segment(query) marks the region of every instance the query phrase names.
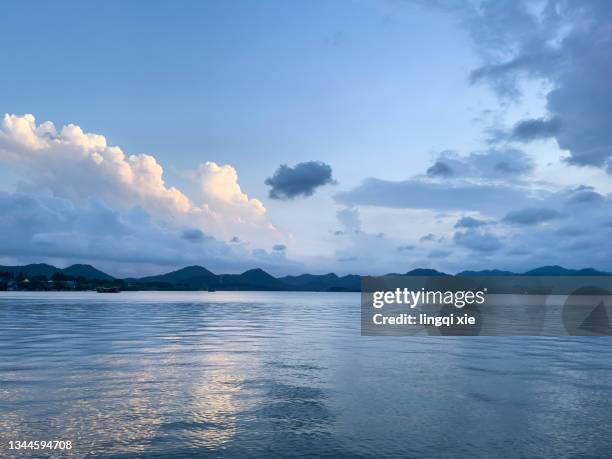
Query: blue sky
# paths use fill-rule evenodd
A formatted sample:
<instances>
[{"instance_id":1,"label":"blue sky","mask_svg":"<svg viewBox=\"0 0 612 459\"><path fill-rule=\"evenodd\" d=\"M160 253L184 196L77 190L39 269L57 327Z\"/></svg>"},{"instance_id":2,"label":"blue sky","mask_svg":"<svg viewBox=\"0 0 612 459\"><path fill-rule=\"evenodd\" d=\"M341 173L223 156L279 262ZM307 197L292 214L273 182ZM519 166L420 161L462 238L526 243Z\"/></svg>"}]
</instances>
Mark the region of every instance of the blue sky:
<instances>
[{"instance_id":1,"label":"blue sky","mask_svg":"<svg viewBox=\"0 0 612 459\"><path fill-rule=\"evenodd\" d=\"M156 245L164 241L168 254L150 259L135 252L132 260L99 253L100 236L79 226L32 229L16 249L4 250L4 263L45 259L59 263L90 261L120 274L144 270L151 272L192 262L231 272L259 264L276 273L308 271L370 272L403 271L420 264L450 270L481 267L520 268L555 263L612 268L594 240L606 240L609 181L606 125L610 122L609 95L590 105L581 102L580 68L591 67L590 86L605 93L609 62L604 54L584 52L583 37L595 33L604 51L610 40L602 21L610 13L605 3L587 2L582 10L570 2L436 2L354 1L322 2L109 2L93 3L72 2L5 5L0 34L6 50L0 80L0 112L17 115L34 114L36 124L51 120L57 131L69 123L106 138L105 146L82 146L81 154L93 155L96 149L119 146L125 155L148 154L162 167L166 188L175 187L192 202L178 217L162 211L142 183L114 196L103 187L118 178L105 169L75 164L73 170L92 175L90 188L78 188L83 178L70 176L71 166L49 173L49 164L5 140L0 189L5 191L5 212L17 208L15 193L40 200L58 199L84 218L94 205L104 206L125 224L134 212L145 212L150 229L140 227ZM284 164L291 168L302 163L328 165L334 179L312 185L312 192L283 199L271 199L266 182ZM573 224L564 199L587 188L604 199L592 221L603 228L591 242L566 235L536 254L537 245L550 234L570 234ZM559 216L521 226L504 218L523 209L546 209L537 215ZM82 245L63 252L44 239L84 231ZM187 258L181 233L195 228L207 237ZM447 176L426 173L436 162L452 163L456 174ZM497 194L506 201L485 207L466 202ZM466 215L488 223L463 230L457 222ZM16 218L5 224L5 232L17 231L25 222ZM74 153L70 138L60 136L63 150ZM529 243L535 245L531 254L513 254ZM509 174L496 174L500 162L511 166ZM521 131L513 128L525 120L538 120ZM577 119L590 119L589 125L568 126ZM230 195L214 188L232 189L236 184L241 189ZM351 228L340 215L354 215ZM165 188L153 198L169 199ZM537 133L529 138L518 136L524 131ZM58 146L45 145L52 156ZM128 223L122 232L136 231ZM216 169L207 162L233 169Z\"/></svg>"}]
</instances>

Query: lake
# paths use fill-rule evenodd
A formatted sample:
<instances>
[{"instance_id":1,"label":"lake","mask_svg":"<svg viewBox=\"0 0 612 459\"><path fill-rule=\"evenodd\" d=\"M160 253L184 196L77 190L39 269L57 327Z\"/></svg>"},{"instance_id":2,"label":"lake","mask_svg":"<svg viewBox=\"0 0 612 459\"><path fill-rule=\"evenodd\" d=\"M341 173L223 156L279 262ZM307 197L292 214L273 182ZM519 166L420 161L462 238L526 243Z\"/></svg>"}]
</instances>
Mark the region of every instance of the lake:
<instances>
[{"instance_id":1,"label":"lake","mask_svg":"<svg viewBox=\"0 0 612 459\"><path fill-rule=\"evenodd\" d=\"M84 292L0 292L0 457L33 457L37 452L7 450L10 440L71 440L73 449L64 453L52 452L58 457L287 457L294 456L327 457L603 457L612 455L612 338L476 337L360 337L360 297L358 293L215 292L127 292L113 295Z\"/></svg>"}]
</instances>

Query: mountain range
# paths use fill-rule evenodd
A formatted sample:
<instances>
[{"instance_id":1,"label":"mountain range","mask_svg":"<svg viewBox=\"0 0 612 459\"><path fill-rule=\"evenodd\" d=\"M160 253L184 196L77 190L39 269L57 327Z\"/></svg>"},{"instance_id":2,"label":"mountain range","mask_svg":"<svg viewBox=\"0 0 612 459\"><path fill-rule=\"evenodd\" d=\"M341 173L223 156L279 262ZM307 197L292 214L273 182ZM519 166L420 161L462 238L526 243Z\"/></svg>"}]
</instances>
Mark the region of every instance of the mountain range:
<instances>
[{"instance_id":1,"label":"mountain range","mask_svg":"<svg viewBox=\"0 0 612 459\"><path fill-rule=\"evenodd\" d=\"M42 263L19 266L0 266L0 274L9 272L12 276L43 277L50 279L56 274L93 281L109 282L114 280L131 290L259 290L290 291L361 291L361 275L339 276L333 273L318 275L306 274L276 278L259 268L248 270L240 274L216 274L201 266L190 266L164 274L139 278L117 279L87 264L75 264L63 269L47 264ZM589 276L612 275L611 273L589 268L577 270L564 268L560 266L544 266L522 273L498 270L463 271L455 275L462 276L516 276L520 275L543 276ZM436 270L417 268L402 274L390 273L386 275L430 276L446 276L451 275Z\"/></svg>"}]
</instances>

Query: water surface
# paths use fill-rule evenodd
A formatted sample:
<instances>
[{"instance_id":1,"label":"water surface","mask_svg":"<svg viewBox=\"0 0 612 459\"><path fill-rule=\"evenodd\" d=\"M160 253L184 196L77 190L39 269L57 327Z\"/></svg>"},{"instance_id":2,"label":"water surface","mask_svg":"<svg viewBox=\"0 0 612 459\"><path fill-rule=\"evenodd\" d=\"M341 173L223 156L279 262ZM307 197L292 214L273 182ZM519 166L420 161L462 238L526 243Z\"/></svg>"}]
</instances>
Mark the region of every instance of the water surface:
<instances>
[{"instance_id":1,"label":"water surface","mask_svg":"<svg viewBox=\"0 0 612 459\"><path fill-rule=\"evenodd\" d=\"M609 457L612 453L612 338L360 337L360 294L334 293L236 292L23 293L0 292L0 456L11 456L6 449L8 440L72 440L74 457L284 457L306 455L312 457ZM20 453L17 457L33 457L33 453Z\"/></svg>"}]
</instances>

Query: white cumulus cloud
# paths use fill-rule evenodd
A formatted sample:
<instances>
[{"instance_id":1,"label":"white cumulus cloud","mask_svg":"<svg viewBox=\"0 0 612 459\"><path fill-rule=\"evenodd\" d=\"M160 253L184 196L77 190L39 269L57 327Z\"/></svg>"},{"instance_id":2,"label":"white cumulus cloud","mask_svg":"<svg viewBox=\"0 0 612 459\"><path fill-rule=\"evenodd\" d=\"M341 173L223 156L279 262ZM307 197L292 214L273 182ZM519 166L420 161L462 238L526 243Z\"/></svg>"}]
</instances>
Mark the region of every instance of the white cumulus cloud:
<instances>
[{"instance_id":1,"label":"white cumulus cloud","mask_svg":"<svg viewBox=\"0 0 612 459\"><path fill-rule=\"evenodd\" d=\"M25 188L48 190L53 195L82 205L93 198L114 209L142 208L157 222L170 226L193 227L225 240L236 235L253 242L264 244L270 239L279 240L282 236L267 219L265 206L258 200L247 196L239 186L237 172L232 166L206 162L188 175L197 181L199 192L197 196L190 197L180 190L165 183L163 169L154 156L147 154L126 154L117 146L110 146L103 135L85 132L77 125L69 124L59 129L51 122L37 123L33 114L19 115L5 114L0 127L0 161L13 165L25 180Z\"/></svg>"}]
</instances>

